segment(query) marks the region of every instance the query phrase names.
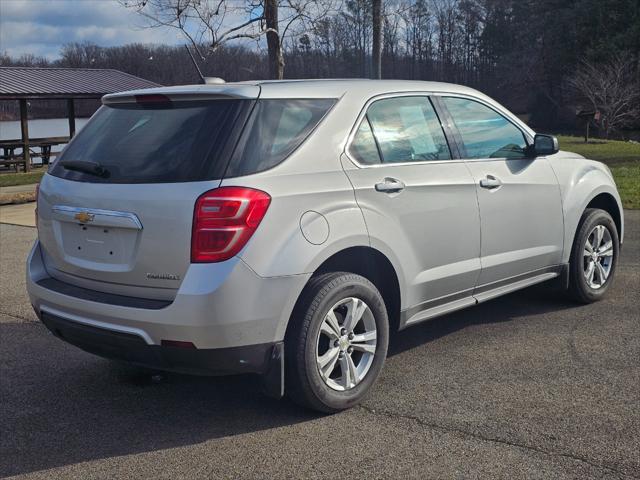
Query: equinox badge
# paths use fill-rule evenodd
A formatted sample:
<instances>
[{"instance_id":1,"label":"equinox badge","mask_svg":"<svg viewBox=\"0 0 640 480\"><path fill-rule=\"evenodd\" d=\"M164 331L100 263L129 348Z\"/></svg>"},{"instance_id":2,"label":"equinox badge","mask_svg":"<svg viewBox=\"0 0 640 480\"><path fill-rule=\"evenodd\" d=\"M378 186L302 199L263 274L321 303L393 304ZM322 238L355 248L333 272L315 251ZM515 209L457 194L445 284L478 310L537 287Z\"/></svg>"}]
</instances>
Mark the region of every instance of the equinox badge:
<instances>
[{"instance_id":1,"label":"equinox badge","mask_svg":"<svg viewBox=\"0 0 640 480\"><path fill-rule=\"evenodd\" d=\"M146 273L146 274L147 279L151 279L170 280L180 280L180 276L176 274L164 273Z\"/></svg>"}]
</instances>

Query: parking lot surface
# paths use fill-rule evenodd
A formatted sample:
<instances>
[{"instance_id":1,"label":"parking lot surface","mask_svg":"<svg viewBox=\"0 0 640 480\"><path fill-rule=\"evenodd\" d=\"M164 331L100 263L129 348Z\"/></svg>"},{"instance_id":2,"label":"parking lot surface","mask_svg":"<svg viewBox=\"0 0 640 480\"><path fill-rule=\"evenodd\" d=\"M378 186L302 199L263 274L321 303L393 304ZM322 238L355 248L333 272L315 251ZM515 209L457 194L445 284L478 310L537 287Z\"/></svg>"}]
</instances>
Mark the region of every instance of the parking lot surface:
<instances>
[{"instance_id":1,"label":"parking lot surface","mask_svg":"<svg viewBox=\"0 0 640 480\"><path fill-rule=\"evenodd\" d=\"M417 478L640 478L640 211L626 211L627 230L616 282L607 299L591 306L578 306L540 287L526 290L409 329L392 337L389 357L379 381L362 406L333 416L322 416L301 409L285 400L277 401L263 396L254 377L204 378L170 374L155 382L148 373L87 354L52 337L31 311L24 285L24 260L37 231L32 228L0 224L0 477L37 478Z\"/></svg>"}]
</instances>

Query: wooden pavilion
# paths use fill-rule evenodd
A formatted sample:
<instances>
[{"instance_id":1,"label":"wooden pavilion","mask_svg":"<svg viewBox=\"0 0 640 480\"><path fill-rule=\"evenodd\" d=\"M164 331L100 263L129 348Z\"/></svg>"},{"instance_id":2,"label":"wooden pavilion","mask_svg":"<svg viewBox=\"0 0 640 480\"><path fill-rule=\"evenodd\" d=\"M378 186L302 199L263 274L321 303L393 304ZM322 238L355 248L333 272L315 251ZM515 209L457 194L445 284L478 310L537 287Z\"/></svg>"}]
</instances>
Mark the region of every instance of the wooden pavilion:
<instances>
[{"instance_id":1,"label":"wooden pavilion","mask_svg":"<svg viewBox=\"0 0 640 480\"><path fill-rule=\"evenodd\" d=\"M160 86L155 83L117 70L109 69L18 67L0 67L0 101L19 101L20 111L21 139L0 140L0 165L15 165L17 171L19 165L23 163L25 171L29 171L32 165L31 161L32 157L40 156L46 165L51 155L51 146L67 143L75 135L75 99L100 99L104 94ZM70 135L61 137L29 138L28 123L28 100L62 99L67 101L67 115ZM16 149L22 149L22 153L16 154ZM38 147L40 152L31 152Z\"/></svg>"}]
</instances>

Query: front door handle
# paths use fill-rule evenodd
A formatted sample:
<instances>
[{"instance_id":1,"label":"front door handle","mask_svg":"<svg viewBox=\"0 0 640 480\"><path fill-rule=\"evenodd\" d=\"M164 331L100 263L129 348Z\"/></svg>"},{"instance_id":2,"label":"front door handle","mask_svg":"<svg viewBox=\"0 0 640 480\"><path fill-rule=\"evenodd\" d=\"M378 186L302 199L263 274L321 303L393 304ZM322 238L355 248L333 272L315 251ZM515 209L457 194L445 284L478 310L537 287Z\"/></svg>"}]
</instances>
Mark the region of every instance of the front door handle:
<instances>
[{"instance_id":1,"label":"front door handle","mask_svg":"<svg viewBox=\"0 0 640 480\"><path fill-rule=\"evenodd\" d=\"M395 193L404 190L405 184L401 181L395 178L387 177L381 182L375 184L375 190L379 192L390 193Z\"/></svg>"},{"instance_id":2,"label":"front door handle","mask_svg":"<svg viewBox=\"0 0 640 480\"><path fill-rule=\"evenodd\" d=\"M487 175L486 178L480 180L480 186L483 188L490 189L494 189L500 187L502 184L501 180L491 175Z\"/></svg>"}]
</instances>

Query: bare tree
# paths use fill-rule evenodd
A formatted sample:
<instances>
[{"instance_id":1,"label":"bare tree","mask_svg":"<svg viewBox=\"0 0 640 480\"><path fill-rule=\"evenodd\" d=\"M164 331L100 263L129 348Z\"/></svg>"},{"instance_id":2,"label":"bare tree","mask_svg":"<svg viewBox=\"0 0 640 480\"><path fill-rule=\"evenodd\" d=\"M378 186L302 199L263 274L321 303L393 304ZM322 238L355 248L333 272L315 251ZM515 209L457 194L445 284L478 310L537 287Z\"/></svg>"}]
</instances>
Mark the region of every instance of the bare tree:
<instances>
[{"instance_id":1,"label":"bare tree","mask_svg":"<svg viewBox=\"0 0 640 480\"><path fill-rule=\"evenodd\" d=\"M422 78L425 70L429 67L433 60L433 39L434 31L432 14L426 0L416 0L414 4L409 4L408 8L404 9L402 14L405 27L405 37L406 55L408 58L411 78Z\"/></svg>"},{"instance_id":2,"label":"bare tree","mask_svg":"<svg viewBox=\"0 0 640 480\"><path fill-rule=\"evenodd\" d=\"M118 0L121 5L134 10L148 21L146 26L150 28L170 28L178 30L191 44L201 58L204 59L207 52L202 52L201 47L205 46L210 52L215 51L227 42L239 39L257 39L263 34L260 24L264 19L263 13L253 14L253 3L221 0Z\"/></svg>"},{"instance_id":3,"label":"bare tree","mask_svg":"<svg viewBox=\"0 0 640 480\"><path fill-rule=\"evenodd\" d=\"M285 46L285 42L289 39L294 39L293 44L298 43L301 37L314 33L317 24L336 10L336 5L339 5L339 0L257 0L273 4L272 8L276 13L275 21L268 21L266 32L274 32L274 49L269 51L270 64L275 66L273 78L282 79L285 65L283 53ZM275 28L269 28L270 24L274 24ZM279 43L276 48L275 44L276 38Z\"/></svg>"},{"instance_id":4,"label":"bare tree","mask_svg":"<svg viewBox=\"0 0 640 480\"><path fill-rule=\"evenodd\" d=\"M461 44L459 19L458 18L458 0L433 0L433 4L437 42L437 57L438 63L439 79L447 81L456 81L455 72L458 58L458 53Z\"/></svg>"},{"instance_id":5,"label":"bare tree","mask_svg":"<svg viewBox=\"0 0 640 480\"><path fill-rule=\"evenodd\" d=\"M382 0L372 0L372 70L373 78L377 79L381 79L382 57Z\"/></svg>"},{"instance_id":6,"label":"bare tree","mask_svg":"<svg viewBox=\"0 0 640 480\"><path fill-rule=\"evenodd\" d=\"M324 16L333 6L333 0L118 0L120 4L135 11L147 20L149 28L169 28L177 30L185 37L202 60L225 44L240 39L259 41L261 37L266 36L271 78L283 79L284 66L283 47L287 34L299 35L318 19Z\"/></svg>"},{"instance_id":7,"label":"bare tree","mask_svg":"<svg viewBox=\"0 0 640 480\"><path fill-rule=\"evenodd\" d=\"M595 121L607 139L611 132L632 123L640 117L640 82L634 74L634 62L631 55L618 54L605 64L582 61L575 73L567 82L581 100L586 102L596 112Z\"/></svg>"},{"instance_id":8,"label":"bare tree","mask_svg":"<svg viewBox=\"0 0 640 480\"><path fill-rule=\"evenodd\" d=\"M371 52L372 18L371 0L348 0L345 4L346 8L341 15L339 28L344 29L344 34L349 43L347 48L354 57L354 63L349 76L353 76L356 72L356 68L359 68L361 76L365 77L370 76L370 71L371 64L368 60Z\"/></svg>"},{"instance_id":9,"label":"bare tree","mask_svg":"<svg viewBox=\"0 0 640 480\"><path fill-rule=\"evenodd\" d=\"M265 0L264 8L265 24L267 29L266 33L269 61L269 67L270 77L276 79L282 79L284 71L284 59L282 53L282 44L280 40L278 29L278 7L277 0Z\"/></svg>"}]
</instances>

